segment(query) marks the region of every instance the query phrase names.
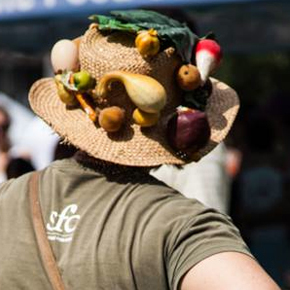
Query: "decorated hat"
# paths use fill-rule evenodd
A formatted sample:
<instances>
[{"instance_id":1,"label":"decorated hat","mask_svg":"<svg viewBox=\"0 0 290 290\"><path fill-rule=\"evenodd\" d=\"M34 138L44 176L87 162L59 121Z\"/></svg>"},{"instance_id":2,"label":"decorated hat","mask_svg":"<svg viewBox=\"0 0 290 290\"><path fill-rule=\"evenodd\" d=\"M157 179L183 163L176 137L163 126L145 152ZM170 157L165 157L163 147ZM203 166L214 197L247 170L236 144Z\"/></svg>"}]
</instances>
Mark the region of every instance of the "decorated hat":
<instances>
[{"instance_id":1,"label":"decorated hat","mask_svg":"<svg viewBox=\"0 0 290 290\"><path fill-rule=\"evenodd\" d=\"M212 34L201 38L196 35L184 24L153 11L138 10L112 11L110 16L96 15L91 16L92 23L83 36L73 40L59 40L51 50L51 60L56 77L40 79L32 87L28 96L32 109L66 141L95 158L121 165L149 167L165 164L175 164L179 165L198 160L209 152L227 136L240 106L236 92L225 84L211 77L220 64L222 55L220 46Z\"/></svg>"}]
</instances>

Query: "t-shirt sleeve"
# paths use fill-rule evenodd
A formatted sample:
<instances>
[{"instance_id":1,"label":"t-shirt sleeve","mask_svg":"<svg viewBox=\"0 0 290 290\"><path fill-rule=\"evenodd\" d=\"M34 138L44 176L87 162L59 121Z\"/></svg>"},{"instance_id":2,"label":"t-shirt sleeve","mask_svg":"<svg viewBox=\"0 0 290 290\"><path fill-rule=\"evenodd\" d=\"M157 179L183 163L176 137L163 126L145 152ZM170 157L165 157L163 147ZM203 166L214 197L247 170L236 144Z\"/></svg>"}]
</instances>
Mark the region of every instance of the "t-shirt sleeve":
<instances>
[{"instance_id":1,"label":"t-shirt sleeve","mask_svg":"<svg viewBox=\"0 0 290 290\"><path fill-rule=\"evenodd\" d=\"M200 211L197 215L188 214L184 213L181 219L177 220L172 230L172 233L168 242L167 261L167 270L170 288L175 290L179 289L179 285L184 275L195 265L206 258L212 255L223 252L240 252L252 256L246 244L242 239L238 230L233 224L229 217L214 210L210 209L205 209Z\"/></svg>"}]
</instances>

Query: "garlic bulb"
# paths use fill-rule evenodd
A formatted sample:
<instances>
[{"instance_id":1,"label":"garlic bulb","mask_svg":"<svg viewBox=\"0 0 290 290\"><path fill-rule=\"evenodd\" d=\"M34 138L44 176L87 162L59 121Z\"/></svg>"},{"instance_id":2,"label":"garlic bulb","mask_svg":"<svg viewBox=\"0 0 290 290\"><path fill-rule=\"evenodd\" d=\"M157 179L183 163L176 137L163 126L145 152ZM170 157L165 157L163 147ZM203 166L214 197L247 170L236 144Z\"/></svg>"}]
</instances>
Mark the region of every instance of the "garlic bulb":
<instances>
[{"instance_id":1,"label":"garlic bulb","mask_svg":"<svg viewBox=\"0 0 290 290\"><path fill-rule=\"evenodd\" d=\"M72 41L67 39L63 39L59 41L58 41L53 47L51 51L51 61L53 68L56 73L67 71L74 71L78 70L79 66L78 48L76 44Z\"/></svg>"}]
</instances>

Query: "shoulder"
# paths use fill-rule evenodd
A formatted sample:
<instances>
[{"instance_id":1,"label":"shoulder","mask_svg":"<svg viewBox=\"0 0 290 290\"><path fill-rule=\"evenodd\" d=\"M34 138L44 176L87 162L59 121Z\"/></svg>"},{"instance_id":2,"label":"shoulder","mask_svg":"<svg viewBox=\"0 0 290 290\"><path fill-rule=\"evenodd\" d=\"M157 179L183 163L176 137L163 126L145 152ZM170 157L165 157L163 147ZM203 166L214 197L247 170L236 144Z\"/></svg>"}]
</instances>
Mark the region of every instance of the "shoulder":
<instances>
[{"instance_id":1,"label":"shoulder","mask_svg":"<svg viewBox=\"0 0 290 290\"><path fill-rule=\"evenodd\" d=\"M9 200L9 202L17 201L18 200L25 199L29 188L29 182L32 175L35 171L33 171L22 175L19 177L10 179L0 184L0 202L5 200ZM53 169L50 169L51 165L41 171L39 171L41 175Z\"/></svg>"},{"instance_id":2,"label":"shoulder","mask_svg":"<svg viewBox=\"0 0 290 290\"><path fill-rule=\"evenodd\" d=\"M9 194L18 193L19 193L25 189L28 185L29 180L32 173L30 172L28 173L23 175L17 178L10 179L0 184L0 198L2 198Z\"/></svg>"},{"instance_id":3,"label":"shoulder","mask_svg":"<svg viewBox=\"0 0 290 290\"><path fill-rule=\"evenodd\" d=\"M0 185L0 217L3 213L7 218L7 216L13 218L16 216L16 210L18 214L18 211L23 209L27 207L28 201L28 190L31 173L28 173L22 176L15 179L10 179Z\"/></svg>"},{"instance_id":4,"label":"shoulder","mask_svg":"<svg viewBox=\"0 0 290 290\"><path fill-rule=\"evenodd\" d=\"M169 282L172 286L172 289L176 289L186 272L201 261L208 257L221 252L230 251L243 253L250 255L248 248L242 239L239 231L233 223L230 217L217 211L214 209L208 208L195 199L188 199L175 190L160 183L151 186L147 185L147 190L150 188L155 194L155 198L153 193L149 194L144 191L144 195L151 196L151 203L148 212L150 215L151 232L154 236L156 241L163 240L163 247L164 259L168 273Z\"/></svg>"},{"instance_id":5,"label":"shoulder","mask_svg":"<svg viewBox=\"0 0 290 290\"><path fill-rule=\"evenodd\" d=\"M156 235L163 235L166 239L166 243L169 254L175 251L175 249L185 241L185 244L195 242L196 247L203 246L199 243L204 243L207 247L211 247L212 239L216 237L223 245L234 240L244 246L243 242L241 239L239 231L235 226L229 216L207 207L197 200L187 198L177 191L158 181L151 184L144 185L139 189L141 192L138 208L143 208L143 215L147 214L150 218L150 224Z\"/></svg>"}]
</instances>

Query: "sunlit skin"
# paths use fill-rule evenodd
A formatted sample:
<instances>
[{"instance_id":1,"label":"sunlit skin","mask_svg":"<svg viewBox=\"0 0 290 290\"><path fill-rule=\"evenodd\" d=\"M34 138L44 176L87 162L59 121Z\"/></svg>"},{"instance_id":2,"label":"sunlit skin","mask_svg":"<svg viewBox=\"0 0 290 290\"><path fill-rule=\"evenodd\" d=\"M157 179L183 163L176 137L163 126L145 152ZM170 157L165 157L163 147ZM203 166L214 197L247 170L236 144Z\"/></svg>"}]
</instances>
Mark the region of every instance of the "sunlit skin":
<instances>
[{"instance_id":1,"label":"sunlit skin","mask_svg":"<svg viewBox=\"0 0 290 290\"><path fill-rule=\"evenodd\" d=\"M278 286L268 275L254 259L247 255L235 252L224 252L209 257L197 264L185 275L180 287L181 290L259 290L282 290Z\"/></svg>"}]
</instances>

